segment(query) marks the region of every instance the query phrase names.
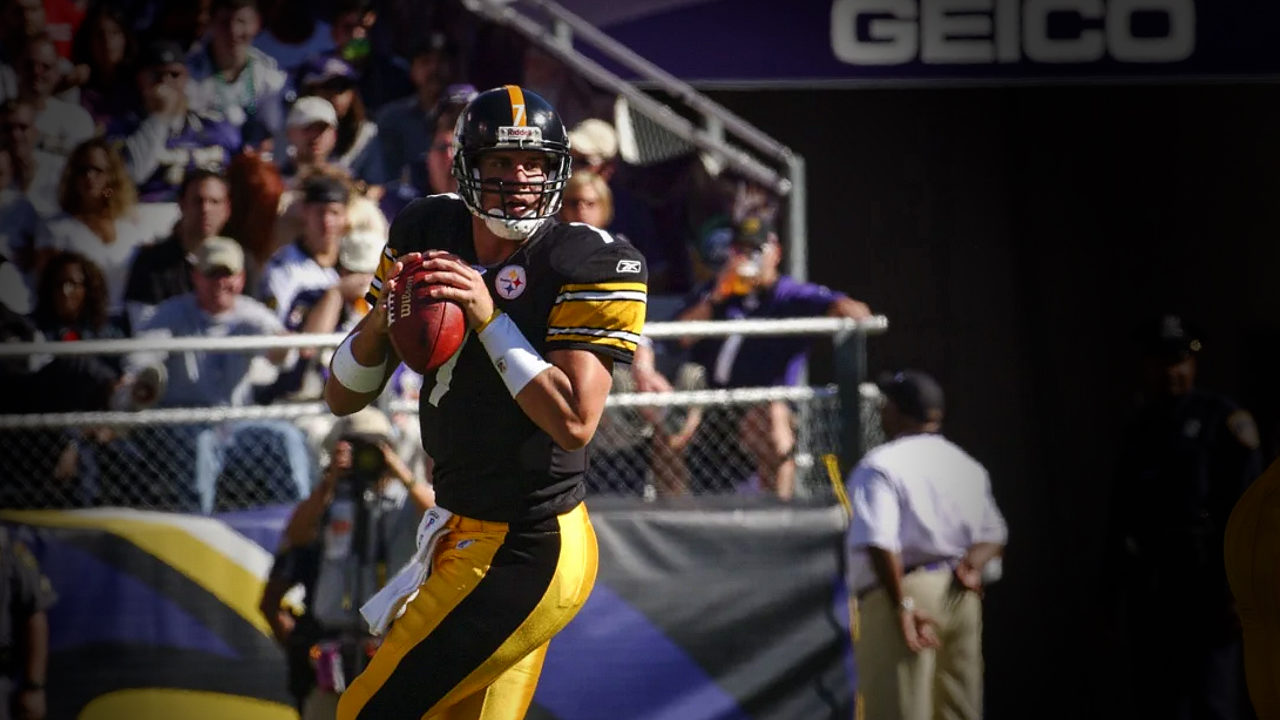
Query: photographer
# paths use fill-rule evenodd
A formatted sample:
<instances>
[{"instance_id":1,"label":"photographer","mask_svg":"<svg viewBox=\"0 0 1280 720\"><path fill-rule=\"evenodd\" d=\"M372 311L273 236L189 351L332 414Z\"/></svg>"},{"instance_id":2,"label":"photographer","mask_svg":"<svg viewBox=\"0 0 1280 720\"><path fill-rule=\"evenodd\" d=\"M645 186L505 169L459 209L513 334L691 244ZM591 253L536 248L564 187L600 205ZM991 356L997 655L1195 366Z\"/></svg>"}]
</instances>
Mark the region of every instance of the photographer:
<instances>
[{"instance_id":1,"label":"photographer","mask_svg":"<svg viewBox=\"0 0 1280 720\"><path fill-rule=\"evenodd\" d=\"M361 668L373 641L357 609L379 588L378 579L390 576L412 555L415 545L415 529L423 511L435 503L430 484L418 481L391 447L392 427L384 413L371 407L337 421L326 444L331 458L321 480L310 496L296 507L284 530L279 551L259 605L285 651L289 666L289 691L294 695L303 720L334 717L339 693ZM280 605L287 591L297 583L305 589L305 607L299 616Z\"/></svg>"}]
</instances>

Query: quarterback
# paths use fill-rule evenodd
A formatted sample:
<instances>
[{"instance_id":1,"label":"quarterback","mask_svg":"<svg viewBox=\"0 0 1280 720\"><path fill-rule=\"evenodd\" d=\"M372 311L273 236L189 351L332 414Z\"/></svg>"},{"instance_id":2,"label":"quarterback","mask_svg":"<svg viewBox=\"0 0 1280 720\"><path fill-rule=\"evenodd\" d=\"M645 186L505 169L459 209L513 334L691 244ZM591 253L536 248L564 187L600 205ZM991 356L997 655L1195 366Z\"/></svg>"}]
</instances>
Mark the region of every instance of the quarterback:
<instances>
[{"instance_id":1,"label":"quarterback","mask_svg":"<svg viewBox=\"0 0 1280 720\"><path fill-rule=\"evenodd\" d=\"M469 330L459 350L424 379L419 402L423 445L434 461L433 480L438 506L447 511L443 534L429 552L431 573L403 606L369 665L348 687L339 704L338 718L448 718L452 720L515 720L526 715L550 639L572 619L593 588L597 566L596 539L583 502L586 446L597 428L610 387L613 362L631 362L645 318L647 270L643 257L625 241L589 225L557 222L564 184L571 172L567 133L556 111L538 95L511 84L481 93L465 108L456 125L454 170L459 192L416 199L397 215L368 297L373 309L336 351L324 395L336 415L351 414L374 400L400 361L388 339L386 297L404 268L418 265L432 297L454 301L463 308Z\"/></svg>"}]
</instances>

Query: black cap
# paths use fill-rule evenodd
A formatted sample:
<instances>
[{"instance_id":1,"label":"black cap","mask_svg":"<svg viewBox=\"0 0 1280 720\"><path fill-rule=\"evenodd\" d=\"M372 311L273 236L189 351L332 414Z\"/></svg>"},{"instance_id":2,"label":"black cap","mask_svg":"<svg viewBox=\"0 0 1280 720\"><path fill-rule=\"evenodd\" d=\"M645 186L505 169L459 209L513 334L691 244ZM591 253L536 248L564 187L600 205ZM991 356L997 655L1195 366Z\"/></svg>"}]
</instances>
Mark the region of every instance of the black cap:
<instances>
[{"instance_id":1,"label":"black cap","mask_svg":"<svg viewBox=\"0 0 1280 720\"><path fill-rule=\"evenodd\" d=\"M1200 351L1202 345L1198 331L1177 314L1167 313L1144 323L1139 332L1139 340L1146 355L1174 361L1183 359Z\"/></svg>"},{"instance_id":2,"label":"black cap","mask_svg":"<svg viewBox=\"0 0 1280 720\"><path fill-rule=\"evenodd\" d=\"M306 181L303 188L303 200L308 203L337 203L346 204L349 200L350 192L346 184L339 179L326 177L315 177Z\"/></svg>"},{"instance_id":3,"label":"black cap","mask_svg":"<svg viewBox=\"0 0 1280 720\"><path fill-rule=\"evenodd\" d=\"M941 387L933 377L924 372L910 369L891 373L884 373L878 377L877 384L882 394L893 402L903 414L922 422L940 419L945 410L944 394Z\"/></svg>"},{"instance_id":4,"label":"black cap","mask_svg":"<svg viewBox=\"0 0 1280 720\"><path fill-rule=\"evenodd\" d=\"M755 248L759 248L767 244L774 235L775 231L773 223L767 216L760 214L749 214L735 225L733 233L732 244Z\"/></svg>"},{"instance_id":5,"label":"black cap","mask_svg":"<svg viewBox=\"0 0 1280 720\"><path fill-rule=\"evenodd\" d=\"M146 44L141 50L138 61L138 67L142 68L173 64L185 64L185 54L180 45L173 41L162 39L154 39Z\"/></svg>"}]
</instances>

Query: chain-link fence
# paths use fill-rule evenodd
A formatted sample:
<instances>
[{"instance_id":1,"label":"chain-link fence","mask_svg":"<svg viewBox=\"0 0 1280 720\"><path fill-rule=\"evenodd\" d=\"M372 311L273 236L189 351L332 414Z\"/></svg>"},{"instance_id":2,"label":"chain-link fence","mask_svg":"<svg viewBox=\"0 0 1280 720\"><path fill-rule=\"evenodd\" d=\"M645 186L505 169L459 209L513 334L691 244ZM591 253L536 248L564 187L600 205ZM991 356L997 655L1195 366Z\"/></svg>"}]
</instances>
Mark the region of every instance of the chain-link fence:
<instances>
[{"instance_id":1,"label":"chain-link fence","mask_svg":"<svg viewBox=\"0 0 1280 720\"><path fill-rule=\"evenodd\" d=\"M203 408L0 416L0 508L48 508L120 506L207 514L297 501L307 496L326 462L325 439L335 419L320 402L234 408ZM864 384L852 394L837 386L748 388L637 394L623 384L612 394L590 449L589 493L649 498L717 494L771 494L800 498L830 499L837 476L832 458L877 445L879 428L874 386ZM824 320L683 323L678 330L698 334L828 334L849 329ZM416 405L410 400L385 401L399 436L396 446L413 467L426 467L419 442ZM171 349L238 352L304 342L298 338L173 338ZM35 350L124 352L129 341L43 345ZM858 414L841 412L844 397L860 404ZM673 335L670 323L654 323L654 335ZM848 430L854 421L858 438L851 440ZM0 347L0 356L13 354L13 347Z\"/></svg>"}]
</instances>

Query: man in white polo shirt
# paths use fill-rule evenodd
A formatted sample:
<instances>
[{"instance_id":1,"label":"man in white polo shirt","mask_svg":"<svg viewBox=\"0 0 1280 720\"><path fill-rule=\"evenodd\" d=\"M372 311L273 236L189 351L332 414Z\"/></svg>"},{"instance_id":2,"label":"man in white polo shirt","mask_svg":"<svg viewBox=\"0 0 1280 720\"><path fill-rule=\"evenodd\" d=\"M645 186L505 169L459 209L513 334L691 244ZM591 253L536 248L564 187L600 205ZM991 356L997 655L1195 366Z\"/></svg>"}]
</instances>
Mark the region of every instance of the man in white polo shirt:
<instances>
[{"instance_id":1,"label":"man in white polo shirt","mask_svg":"<svg viewBox=\"0 0 1280 720\"><path fill-rule=\"evenodd\" d=\"M926 720L945 717L978 720L982 715L981 591L986 563L1001 554L1007 538L1007 528L992 496L988 474L983 466L940 434L944 408L943 392L935 380L923 372L907 370L880 379L883 430L890 441L870 451L852 471L847 485L854 512L848 536L850 592L858 598L859 632L855 645L859 690L868 720Z\"/></svg>"}]
</instances>

